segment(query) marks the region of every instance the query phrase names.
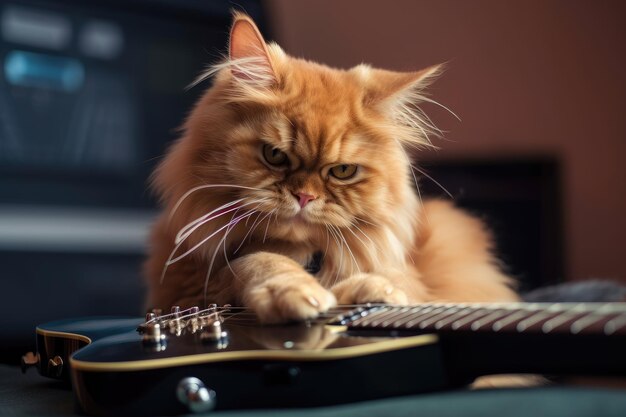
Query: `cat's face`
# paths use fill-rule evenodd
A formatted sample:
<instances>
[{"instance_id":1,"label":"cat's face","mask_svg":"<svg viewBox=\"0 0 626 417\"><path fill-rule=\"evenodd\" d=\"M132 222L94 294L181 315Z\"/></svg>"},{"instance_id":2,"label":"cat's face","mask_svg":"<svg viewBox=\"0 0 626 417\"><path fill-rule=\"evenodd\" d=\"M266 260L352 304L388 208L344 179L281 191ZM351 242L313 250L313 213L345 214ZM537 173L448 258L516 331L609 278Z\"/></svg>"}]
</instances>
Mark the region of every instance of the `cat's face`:
<instances>
[{"instance_id":1,"label":"cat's face","mask_svg":"<svg viewBox=\"0 0 626 417\"><path fill-rule=\"evenodd\" d=\"M354 74L313 67L308 69L300 68L289 76L282 90L277 91L277 100L269 106L261 104L245 110L249 115L237 120L236 124L227 130L224 140L224 167L227 181L255 189L241 189L238 194L259 202L257 210L274 216L273 234L291 235L325 226L346 227L356 223L359 219L373 223L393 212L393 207L401 203L403 191L410 175L407 160L400 145L372 122L378 116L363 106L364 89ZM241 106L234 106L231 111L241 113L245 109Z\"/></svg>"},{"instance_id":2,"label":"cat's face","mask_svg":"<svg viewBox=\"0 0 626 417\"><path fill-rule=\"evenodd\" d=\"M276 44L266 45L250 18L236 17L231 35L230 59L213 70L216 75L214 85L196 107L187 124L190 145L185 152L196 155L192 174L199 184L230 184L238 187L222 190L234 201L240 215L252 212L272 224L265 229L270 236L293 240L305 240L314 235L333 233L334 228L346 228L360 224L379 224L392 221L400 210L415 208L406 202L414 199L413 178L405 146L424 146L426 129L415 101L425 82L437 72L436 68L414 73L399 73L373 69L363 64L345 72L287 56Z\"/></svg>"}]
</instances>

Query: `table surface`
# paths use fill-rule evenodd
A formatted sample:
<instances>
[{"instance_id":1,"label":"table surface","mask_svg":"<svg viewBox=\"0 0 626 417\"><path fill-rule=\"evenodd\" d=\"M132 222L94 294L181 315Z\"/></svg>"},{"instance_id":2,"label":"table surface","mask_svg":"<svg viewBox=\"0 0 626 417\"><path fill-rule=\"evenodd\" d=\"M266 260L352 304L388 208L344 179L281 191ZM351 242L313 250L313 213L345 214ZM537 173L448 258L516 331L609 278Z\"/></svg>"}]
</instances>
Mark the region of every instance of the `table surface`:
<instances>
[{"instance_id":1,"label":"table surface","mask_svg":"<svg viewBox=\"0 0 626 417\"><path fill-rule=\"evenodd\" d=\"M565 416L622 417L626 416L626 390L582 387L548 386L530 388L469 391L465 390L404 397L338 406L306 409L234 411L208 413L212 416L245 417L285 417L289 416L308 417L351 417L374 416L396 417L421 416L479 417L494 416L520 417ZM0 416L69 416L76 415L71 391L62 383L46 379L38 375L35 370L31 370L24 376L17 367L0 365Z\"/></svg>"}]
</instances>

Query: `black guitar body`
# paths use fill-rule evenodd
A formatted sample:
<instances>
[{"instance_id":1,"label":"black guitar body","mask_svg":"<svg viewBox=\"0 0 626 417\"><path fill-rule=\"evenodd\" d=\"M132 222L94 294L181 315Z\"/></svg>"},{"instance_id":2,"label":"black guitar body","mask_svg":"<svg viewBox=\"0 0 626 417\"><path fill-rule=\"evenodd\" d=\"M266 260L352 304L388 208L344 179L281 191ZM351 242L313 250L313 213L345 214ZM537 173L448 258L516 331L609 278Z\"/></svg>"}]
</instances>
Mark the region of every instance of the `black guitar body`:
<instances>
[{"instance_id":1,"label":"black guitar body","mask_svg":"<svg viewBox=\"0 0 626 417\"><path fill-rule=\"evenodd\" d=\"M36 329L37 356L32 363L23 365L35 365L42 376L63 380L69 382L70 377L69 366L69 361L72 354L96 340L109 336L127 332L134 332L138 325L144 322L141 318L131 317L87 317L79 319L62 320L39 325Z\"/></svg>"},{"instance_id":2,"label":"black guitar body","mask_svg":"<svg viewBox=\"0 0 626 417\"><path fill-rule=\"evenodd\" d=\"M250 408L319 406L359 401L438 390L450 387L443 364L439 345L429 336L413 346L387 350L390 346L385 344L379 353L375 352L381 342L380 338L343 335L322 351L296 350L294 355L281 351L268 351L275 354L262 359L254 359L266 350L244 334L245 328L229 328L226 324L230 349L203 345L201 350L193 347L197 342L191 334L175 341L186 346L166 346L195 362L192 351L197 355L216 354L234 354L205 363L174 364L170 367L165 359L156 368L107 371L95 371L82 363L93 355L99 357L102 353L97 342L74 355L73 381L78 399L83 409L94 415L174 415L188 413L191 409L177 398L178 385L189 377L199 378L215 395L215 408L220 410ZM123 335L114 349L110 348L111 338L104 340L108 346L101 348L116 350L107 355L110 361L116 355L130 357L133 350L142 351L140 336ZM345 356L324 358L325 352L348 350ZM159 363L160 352L149 355ZM369 347L359 355L358 348ZM283 338L282 343L290 341Z\"/></svg>"},{"instance_id":3,"label":"black guitar body","mask_svg":"<svg viewBox=\"0 0 626 417\"><path fill-rule=\"evenodd\" d=\"M252 314L244 309L211 307L202 311L196 307L163 315L151 314L145 319L87 319L49 323L37 328L38 346L37 363L41 375L70 380L80 408L85 414L103 416L131 415L135 416L170 415L231 409L323 406L462 387L482 375L509 373L616 376L626 376L626 303L549 305L516 303L510 304L427 304L415 306L370 305L340 309L310 322L276 326L260 325Z\"/></svg>"}]
</instances>

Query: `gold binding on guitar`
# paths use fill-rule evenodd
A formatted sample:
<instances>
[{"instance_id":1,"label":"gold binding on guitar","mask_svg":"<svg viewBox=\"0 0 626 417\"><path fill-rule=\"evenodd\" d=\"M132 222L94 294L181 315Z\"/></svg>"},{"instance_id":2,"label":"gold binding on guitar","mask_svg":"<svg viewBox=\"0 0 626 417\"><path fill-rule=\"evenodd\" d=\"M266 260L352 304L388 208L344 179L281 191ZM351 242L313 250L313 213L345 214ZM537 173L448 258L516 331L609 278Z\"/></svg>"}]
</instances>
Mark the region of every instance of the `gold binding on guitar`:
<instances>
[{"instance_id":1,"label":"gold binding on guitar","mask_svg":"<svg viewBox=\"0 0 626 417\"><path fill-rule=\"evenodd\" d=\"M87 371L100 372L115 371L119 372L145 370L159 368L190 365L204 363L243 360L255 360L259 359L297 361L317 361L336 360L368 355L409 348L428 345L437 343L439 339L437 335L430 334L399 338L363 345L333 348L326 350L254 350L231 352L219 352L166 358L135 361L99 363L70 359L71 369L79 371Z\"/></svg>"},{"instance_id":2,"label":"gold binding on guitar","mask_svg":"<svg viewBox=\"0 0 626 417\"><path fill-rule=\"evenodd\" d=\"M82 341L89 344L93 341L88 337L83 335L72 333L63 332L57 331L45 330L38 327L36 329L36 333L45 337L56 337L61 338L72 339Z\"/></svg>"}]
</instances>

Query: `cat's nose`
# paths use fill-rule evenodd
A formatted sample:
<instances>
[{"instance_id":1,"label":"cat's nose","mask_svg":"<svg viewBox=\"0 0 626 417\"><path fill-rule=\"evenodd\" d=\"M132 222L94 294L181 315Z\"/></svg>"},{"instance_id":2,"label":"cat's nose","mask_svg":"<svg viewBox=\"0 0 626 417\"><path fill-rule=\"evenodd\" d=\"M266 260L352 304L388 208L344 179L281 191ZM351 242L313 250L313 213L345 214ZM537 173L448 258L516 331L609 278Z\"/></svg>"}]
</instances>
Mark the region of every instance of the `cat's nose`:
<instances>
[{"instance_id":1,"label":"cat's nose","mask_svg":"<svg viewBox=\"0 0 626 417\"><path fill-rule=\"evenodd\" d=\"M292 191L292 195L298 200L299 205L301 209L305 207L309 202L317 198L317 196L310 194L302 192L294 193Z\"/></svg>"}]
</instances>

